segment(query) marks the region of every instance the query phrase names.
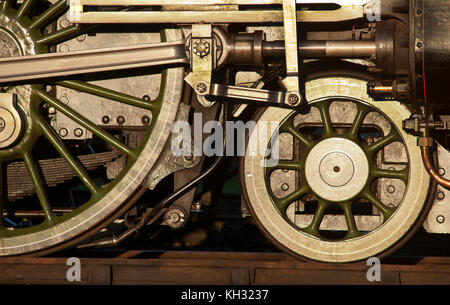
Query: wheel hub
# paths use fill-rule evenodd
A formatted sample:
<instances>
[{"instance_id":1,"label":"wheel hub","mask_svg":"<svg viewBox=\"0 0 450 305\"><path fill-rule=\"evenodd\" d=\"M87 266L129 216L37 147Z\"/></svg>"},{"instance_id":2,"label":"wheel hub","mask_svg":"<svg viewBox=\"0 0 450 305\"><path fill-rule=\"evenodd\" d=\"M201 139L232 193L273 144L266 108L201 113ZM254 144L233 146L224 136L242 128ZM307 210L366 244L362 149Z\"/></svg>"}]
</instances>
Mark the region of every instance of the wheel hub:
<instances>
[{"instance_id":1,"label":"wheel hub","mask_svg":"<svg viewBox=\"0 0 450 305\"><path fill-rule=\"evenodd\" d=\"M22 126L22 121L21 117L19 113L14 106L15 102L13 94L3 93L0 96L0 149L6 148L17 142L18 139L20 138Z\"/></svg>"},{"instance_id":2,"label":"wheel hub","mask_svg":"<svg viewBox=\"0 0 450 305\"><path fill-rule=\"evenodd\" d=\"M1 28L0 29L0 58L9 57L14 57L19 56L21 55L21 51L19 46L17 42L8 32Z\"/></svg>"},{"instance_id":3,"label":"wheel hub","mask_svg":"<svg viewBox=\"0 0 450 305\"><path fill-rule=\"evenodd\" d=\"M344 201L356 196L365 186L369 175L369 164L366 156L363 150L354 142L344 138L331 138L323 141L316 145L310 152L306 160L305 168L306 176L309 185L313 191L324 199L335 202Z\"/></svg>"}]
</instances>

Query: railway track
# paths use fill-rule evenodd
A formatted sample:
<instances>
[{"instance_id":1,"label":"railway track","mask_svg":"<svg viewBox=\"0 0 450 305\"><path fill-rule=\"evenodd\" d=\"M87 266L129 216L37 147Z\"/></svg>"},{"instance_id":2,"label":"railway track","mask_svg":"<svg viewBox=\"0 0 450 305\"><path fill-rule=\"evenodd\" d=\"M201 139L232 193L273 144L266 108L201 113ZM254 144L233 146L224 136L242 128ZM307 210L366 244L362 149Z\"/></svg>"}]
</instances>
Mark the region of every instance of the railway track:
<instances>
[{"instance_id":1,"label":"railway track","mask_svg":"<svg viewBox=\"0 0 450 305\"><path fill-rule=\"evenodd\" d=\"M281 253L216 252L168 251L142 251L132 250L118 251L109 251L93 252L80 255L81 271L80 281L70 283L67 278L68 266L66 257L12 257L0 259L0 284L79 284L112 285L137 285L141 284L152 285L363 285L372 284L395 285L437 285L450 284L450 257L391 257L381 262L380 281L369 282L366 275L371 267L364 262L345 264L329 264L299 261Z\"/></svg>"}]
</instances>

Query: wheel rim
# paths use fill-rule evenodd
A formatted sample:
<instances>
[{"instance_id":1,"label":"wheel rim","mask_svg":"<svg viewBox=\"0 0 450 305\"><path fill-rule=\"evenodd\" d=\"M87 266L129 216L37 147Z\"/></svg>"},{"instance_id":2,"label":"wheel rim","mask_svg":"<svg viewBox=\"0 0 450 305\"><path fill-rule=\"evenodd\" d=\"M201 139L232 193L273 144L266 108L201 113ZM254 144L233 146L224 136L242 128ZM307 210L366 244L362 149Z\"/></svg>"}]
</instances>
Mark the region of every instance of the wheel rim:
<instances>
[{"instance_id":1,"label":"wheel rim","mask_svg":"<svg viewBox=\"0 0 450 305\"><path fill-rule=\"evenodd\" d=\"M25 85L2 88L7 92L18 94L17 111L23 114L23 133L14 144L0 151L0 158L2 162L19 159L23 160L31 179L45 217L42 223L28 228L12 229L2 225L0 232L0 255L11 255L37 251L62 243L88 231L103 221L125 204L127 200L139 186L161 152L170 131L170 124L174 120L180 99L180 87L182 83L183 68L168 69L162 73L160 94L155 100L151 102L78 80L59 81L51 84L80 91L151 112L151 121L148 126L143 144L136 148L131 148L105 130L81 115L46 91L44 85ZM96 138L113 147L127 157L127 165L114 180L105 186L100 185L91 177L79 160L64 143L43 115L43 107L46 104L52 107L94 134ZM64 14L67 8L65 0L60 0L33 19L28 15L31 9L39 1L25 0L21 6L13 7L10 1L3 1L0 7L0 32L10 35L20 48L21 55L40 54L48 52L49 48L57 43L74 38L84 32L78 26L72 26L56 31L42 34L46 26ZM56 216L53 212L47 189L32 152L42 138L46 139L67 163L89 192L90 198L71 212L63 216ZM173 40L180 38L180 31L169 30L164 32L162 39Z\"/></svg>"},{"instance_id":2,"label":"wheel rim","mask_svg":"<svg viewBox=\"0 0 450 305\"><path fill-rule=\"evenodd\" d=\"M281 248L295 255L321 261L338 262L354 261L380 254L398 242L409 230L419 215L426 198L429 180L420 164L420 157L413 137L406 135L401 129L401 121L410 114L402 105L390 103L374 103L365 92L366 85L363 81L341 78L328 78L308 82L307 87L308 99L320 114L321 134L315 137L307 137L294 126L295 113L289 110L277 111L269 109L263 113L258 122L266 120L280 122L279 134L288 133L298 142L303 152L301 161L295 160L282 160L276 165L268 167L261 167L264 156L246 157L243 163L244 187L249 207L263 231ZM369 145L360 142L360 130L366 116L375 110L383 114L389 113L389 121L392 128L377 141ZM408 159L407 166L399 170L389 171L379 168L374 164L377 153L384 147L399 140L403 143ZM396 206L387 206L374 194L371 188L373 180L384 178L400 180L406 185L401 202ZM382 223L370 232L361 232L358 228L353 210L359 199L366 200L382 214ZM338 134L330 117L331 95L334 101L350 101L356 104L355 117L351 119L352 124ZM293 171L300 177L301 183L286 196L275 195L270 177L276 170ZM286 213L294 204L312 195L315 199L315 207L307 225L299 226ZM346 225L343 234L331 237L322 233L321 225L332 206L338 207ZM323 178L322 167L328 169L329 176ZM347 171L348 167L354 167L355 172Z\"/></svg>"}]
</instances>

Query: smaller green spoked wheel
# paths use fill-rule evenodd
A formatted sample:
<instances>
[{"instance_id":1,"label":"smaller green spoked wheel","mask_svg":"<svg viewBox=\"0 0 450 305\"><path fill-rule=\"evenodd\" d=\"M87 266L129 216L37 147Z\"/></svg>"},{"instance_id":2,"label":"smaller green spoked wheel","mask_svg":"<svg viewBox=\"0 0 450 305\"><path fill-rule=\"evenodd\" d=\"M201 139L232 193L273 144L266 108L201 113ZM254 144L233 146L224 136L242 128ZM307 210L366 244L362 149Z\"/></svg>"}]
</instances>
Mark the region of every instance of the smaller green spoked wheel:
<instances>
[{"instance_id":1,"label":"smaller green spoked wheel","mask_svg":"<svg viewBox=\"0 0 450 305\"><path fill-rule=\"evenodd\" d=\"M307 116L293 111L268 108L258 118L257 127L270 121L279 122L279 133L263 139L273 148L278 146L279 162L273 162L274 156L246 156L242 164L244 193L249 207L261 229L279 247L297 256L314 260L330 262L346 262L359 260L383 253L402 240L412 228L421 213L428 194L429 178L420 163L420 153L413 138L402 131L400 122L409 116L409 111L397 102L374 102L367 96L365 81L345 78L326 78L307 82L306 90L312 109Z\"/></svg>"}]
</instances>

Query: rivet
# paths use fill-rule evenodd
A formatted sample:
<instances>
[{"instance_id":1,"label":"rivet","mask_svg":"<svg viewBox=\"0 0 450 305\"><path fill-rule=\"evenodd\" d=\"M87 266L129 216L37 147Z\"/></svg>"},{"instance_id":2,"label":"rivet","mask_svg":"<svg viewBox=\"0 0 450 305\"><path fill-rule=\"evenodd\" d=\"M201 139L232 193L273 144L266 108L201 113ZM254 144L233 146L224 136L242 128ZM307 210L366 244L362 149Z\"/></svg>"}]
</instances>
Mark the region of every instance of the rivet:
<instances>
[{"instance_id":1,"label":"rivet","mask_svg":"<svg viewBox=\"0 0 450 305\"><path fill-rule=\"evenodd\" d=\"M62 137L66 137L68 134L68 130L65 128L61 128L59 131L59 135Z\"/></svg>"},{"instance_id":2,"label":"rivet","mask_svg":"<svg viewBox=\"0 0 450 305\"><path fill-rule=\"evenodd\" d=\"M390 193L394 193L395 191L395 187L393 185L389 185L387 188L387 192Z\"/></svg>"},{"instance_id":3,"label":"rivet","mask_svg":"<svg viewBox=\"0 0 450 305\"><path fill-rule=\"evenodd\" d=\"M77 137L81 137L83 134L83 130L80 128L78 128L74 130L74 135Z\"/></svg>"},{"instance_id":4,"label":"rivet","mask_svg":"<svg viewBox=\"0 0 450 305\"><path fill-rule=\"evenodd\" d=\"M125 122L125 117L121 115L117 117L117 122L119 125L123 125Z\"/></svg>"},{"instance_id":5,"label":"rivet","mask_svg":"<svg viewBox=\"0 0 450 305\"><path fill-rule=\"evenodd\" d=\"M150 124L150 120L149 116L145 115L146 116L143 116L141 120L143 125L146 126L148 126Z\"/></svg>"},{"instance_id":6,"label":"rivet","mask_svg":"<svg viewBox=\"0 0 450 305\"><path fill-rule=\"evenodd\" d=\"M106 115L102 117L102 121L104 124L108 124L110 121L110 117Z\"/></svg>"}]
</instances>

